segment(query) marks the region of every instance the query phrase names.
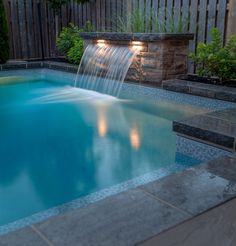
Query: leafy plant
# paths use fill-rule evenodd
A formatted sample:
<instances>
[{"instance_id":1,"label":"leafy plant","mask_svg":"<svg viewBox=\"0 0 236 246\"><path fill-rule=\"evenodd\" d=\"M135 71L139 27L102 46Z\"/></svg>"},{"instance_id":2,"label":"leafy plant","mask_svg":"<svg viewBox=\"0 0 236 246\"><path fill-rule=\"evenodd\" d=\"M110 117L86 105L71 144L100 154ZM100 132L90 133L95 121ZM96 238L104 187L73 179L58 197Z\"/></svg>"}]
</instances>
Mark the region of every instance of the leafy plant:
<instances>
[{"instance_id":1,"label":"leafy plant","mask_svg":"<svg viewBox=\"0 0 236 246\"><path fill-rule=\"evenodd\" d=\"M5 11L3 3L3 0L0 0L0 63L5 63L9 58L9 43L8 30L6 18Z\"/></svg>"},{"instance_id":2,"label":"leafy plant","mask_svg":"<svg viewBox=\"0 0 236 246\"><path fill-rule=\"evenodd\" d=\"M84 44L82 39L78 40L76 40L73 47L68 51L67 56L67 57L69 61L70 62L74 64L79 64L80 61L83 55L84 49Z\"/></svg>"},{"instance_id":3,"label":"leafy plant","mask_svg":"<svg viewBox=\"0 0 236 246\"><path fill-rule=\"evenodd\" d=\"M82 31L87 32L91 32L95 31L95 27L93 25L90 21L86 21L85 25L84 26Z\"/></svg>"},{"instance_id":4,"label":"leafy plant","mask_svg":"<svg viewBox=\"0 0 236 246\"><path fill-rule=\"evenodd\" d=\"M79 33L81 30L76 26L71 23L70 23L68 27L64 27L61 32L58 38L57 39L56 45L59 50L63 53L66 54L74 45L76 41L80 39L79 34Z\"/></svg>"},{"instance_id":5,"label":"leafy plant","mask_svg":"<svg viewBox=\"0 0 236 246\"><path fill-rule=\"evenodd\" d=\"M81 30L76 26L70 23L68 27L64 27L59 36L57 39L57 47L62 53L66 54L68 60L73 63L75 64L79 64L81 58L84 50L83 43L83 41L79 35L79 33L83 30Z\"/></svg>"},{"instance_id":6,"label":"leafy plant","mask_svg":"<svg viewBox=\"0 0 236 246\"><path fill-rule=\"evenodd\" d=\"M236 79L236 36L231 36L222 48L222 41L220 32L217 28L213 28L211 32L212 41L206 44L202 42L198 44L196 54L192 53L191 52L190 57L195 64L197 69L196 71L198 75L208 77L217 77L221 82L233 79Z\"/></svg>"}]
</instances>

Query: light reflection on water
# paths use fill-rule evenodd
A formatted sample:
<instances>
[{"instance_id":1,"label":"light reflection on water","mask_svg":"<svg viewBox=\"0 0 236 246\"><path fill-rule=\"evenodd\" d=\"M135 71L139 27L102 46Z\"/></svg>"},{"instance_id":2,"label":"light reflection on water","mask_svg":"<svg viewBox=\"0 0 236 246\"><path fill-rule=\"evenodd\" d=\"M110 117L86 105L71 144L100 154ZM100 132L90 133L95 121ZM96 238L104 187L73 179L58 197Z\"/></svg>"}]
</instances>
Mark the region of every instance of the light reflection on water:
<instances>
[{"instance_id":1,"label":"light reflection on water","mask_svg":"<svg viewBox=\"0 0 236 246\"><path fill-rule=\"evenodd\" d=\"M133 100L119 100L113 97L74 88L57 86L42 81L37 83L12 85L0 87L0 226L37 212L72 200L102 189L158 169L162 170L176 162L176 158L178 154L178 163L182 165L192 165L199 162L176 152L176 137L172 130L172 120L189 116L200 111L192 107L185 107L164 101L157 104L151 104Z\"/></svg>"}]
</instances>

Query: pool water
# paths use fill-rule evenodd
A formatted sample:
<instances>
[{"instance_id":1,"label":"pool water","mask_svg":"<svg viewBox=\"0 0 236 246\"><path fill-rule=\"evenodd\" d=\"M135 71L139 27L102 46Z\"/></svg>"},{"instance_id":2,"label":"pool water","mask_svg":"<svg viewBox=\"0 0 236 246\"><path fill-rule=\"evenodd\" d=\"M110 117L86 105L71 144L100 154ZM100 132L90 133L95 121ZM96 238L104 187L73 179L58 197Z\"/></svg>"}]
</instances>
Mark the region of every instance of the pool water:
<instances>
[{"instance_id":1,"label":"pool water","mask_svg":"<svg viewBox=\"0 0 236 246\"><path fill-rule=\"evenodd\" d=\"M176 151L176 135L172 130L172 121L204 112L204 109L165 100L156 102L134 98L119 99L86 90L73 88L69 85L57 83L57 76L50 80L42 78L36 80L22 77L18 80L13 78L10 83L0 85L0 225L4 225L46 209L59 205L145 174L158 170L165 176L165 168L171 168L171 172L175 172L180 166L184 168L201 163L200 161Z\"/></svg>"}]
</instances>

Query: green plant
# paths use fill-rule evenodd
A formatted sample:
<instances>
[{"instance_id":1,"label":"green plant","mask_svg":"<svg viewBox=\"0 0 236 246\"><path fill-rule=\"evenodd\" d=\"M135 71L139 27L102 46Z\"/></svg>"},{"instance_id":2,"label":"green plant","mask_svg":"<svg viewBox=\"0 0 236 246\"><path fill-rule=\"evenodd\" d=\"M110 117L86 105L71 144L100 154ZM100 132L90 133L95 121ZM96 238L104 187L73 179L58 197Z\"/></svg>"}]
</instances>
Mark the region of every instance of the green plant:
<instances>
[{"instance_id":1,"label":"green plant","mask_svg":"<svg viewBox=\"0 0 236 246\"><path fill-rule=\"evenodd\" d=\"M83 55L84 49L84 44L82 39L78 40L76 40L73 47L68 51L67 56L67 57L69 61L70 62L74 64L79 64L81 59Z\"/></svg>"},{"instance_id":2,"label":"green plant","mask_svg":"<svg viewBox=\"0 0 236 246\"><path fill-rule=\"evenodd\" d=\"M236 36L231 36L222 48L222 41L220 32L217 28L213 28L211 32L212 41L208 43L202 43L202 42L198 44L196 54L192 53L191 52L190 57L196 65L196 70L197 74L201 76L212 77L217 77L221 82L233 79L236 79Z\"/></svg>"},{"instance_id":3,"label":"green plant","mask_svg":"<svg viewBox=\"0 0 236 246\"><path fill-rule=\"evenodd\" d=\"M145 33L155 33L159 32L166 33L180 33L187 32L188 23L189 23L188 19L183 17L182 15L175 12L176 10L170 11L165 8L159 9L158 13L154 8L148 11L145 9L138 7L128 14L127 18L122 17L118 17L118 31L122 32ZM163 13L165 12L166 18L162 18Z\"/></svg>"},{"instance_id":4,"label":"green plant","mask_svg":"<svg viewBox=\"0 0 236 246\"><path fill-rule=\"evenodd\" d=\"M0 63L5 63L9 58L9 43L8 30L6 18L5 11L4 7L3 2L4 1L0 0Z\"/></svg>"},{"instance_id":5,"label":"green plant","mask_svg":"<svg viewBox=\"0 0 236 246\"><path fill-rule=\"evenodd\" d=\"M61 32L58 38L57 39L56 45L59 51L60 51L65 54L73 47L75 42L80 39L79 34L79 33L81 30L76 26L71 23L70 23L68 27L64 27Z\"/></svg>"},{"instance_id":6,"label":"green plant","mask_svg":"<svg viewBox=\"0 0 236 246\"><path fill-rule=\"evenodd\" d=\"M144 18L145 14L145 10L144 9L136 8L133 12L129 13L127 17L126 18L118 16L118 31L123 32L143 33L145 32L145 22L146 22L148 18Z\"/></svg>"},{"instance_id":7,"label":"green plant","mask_svg":"<svg viewBox=\"0 0 236 246\"><path fill-rule=\"evenodd\" d=\"M82 31L87 32L91 32L95 31L95 27L93 25L90 21L86 21L85 25L84 26Z\"/></svg>"}]
</instances>

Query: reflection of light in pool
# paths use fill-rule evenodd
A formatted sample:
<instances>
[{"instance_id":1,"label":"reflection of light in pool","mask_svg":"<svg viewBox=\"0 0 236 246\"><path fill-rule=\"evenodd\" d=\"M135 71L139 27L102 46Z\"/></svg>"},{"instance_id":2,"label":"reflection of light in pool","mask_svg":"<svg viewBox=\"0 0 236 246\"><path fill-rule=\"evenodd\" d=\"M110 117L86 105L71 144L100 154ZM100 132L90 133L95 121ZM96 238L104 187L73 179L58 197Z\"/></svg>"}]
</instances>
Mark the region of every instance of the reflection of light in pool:
<instances>
[{"instance_id":1,"label":"reflection of light in pool","mask_svg":"<svg viewBox=\"0 0 236 246\"><path fill-rule=\"evenodd\" d=\"M107 124L105 116L104 111L99 111L98 114L98 128L99 136L101 137L105 137L107 132Z\"/></svg>"},{"instance_id":2,"label":"reflection of light in pool","mask_svg":"<svg viewBox=\"0 0 236 246\"><path fill-rule=\"evenodd\" d=\"M140 142L140 138L138 130L136 128L132 128L134 129L131 129L130 134L130 141L131 145L133 148L133 149L137 150L139 149L141 144Z\"/></svg>"}]
</instances>

